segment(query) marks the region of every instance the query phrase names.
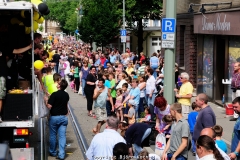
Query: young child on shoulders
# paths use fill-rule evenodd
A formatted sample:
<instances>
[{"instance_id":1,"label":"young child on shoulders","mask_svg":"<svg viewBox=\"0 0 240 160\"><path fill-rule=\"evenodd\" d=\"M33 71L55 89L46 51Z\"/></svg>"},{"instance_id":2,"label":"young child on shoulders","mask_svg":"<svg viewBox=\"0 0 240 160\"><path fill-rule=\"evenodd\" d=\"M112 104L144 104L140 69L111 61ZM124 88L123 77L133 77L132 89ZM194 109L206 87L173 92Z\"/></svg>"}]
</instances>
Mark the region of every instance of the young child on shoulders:
<instances>
[{"instance_id":1,"label":"young child on shoulders","mask_svg":"<svg viewBox=\"0 0 240 160\"><path fill-rule=\"evenodd\" d=\"M227 152L227 146L225 142L223 141L221 137L222 137L223 132L223 128L219 125L216 125L211 128L215 131L216 135L216 141L215 141L218 147L224 151L226 154Z\"/></svg>"},{"instance_id":2,"label":"young child on shoulders","mask_svg":"<svg viewBox=\"0 0 240 160\"><path fill-rule=\"evenodd\" d=\"M200 111L200 107L197 106L195 102L193 102L191 106L193 111L189 113L188 117L188 121L190 129L191 136L193 136L193 132L195 124L196 124L196 120L198 115L198 111ZM194 141L192 138L192 151L194 157L196 154L196 146Z\"/></svg>"},{"instance_id":3,"label":"young child on shoulders","mask_svg":"<svg viewBox=\"0 0 240 160\"><path fill-rule=\"evenodd\" d=\"M146 107L144 111L145 115L145 117L143 118L141 118L140 122L148 121L152 121L151 120L150 107Z\"/></svg>"},{"instance_id":4,"label":"young child on shoulders","mask_svg":"<svg viewBox=\"0 0 240 160\"><path fill-rule=\"evenodd\" d=\"M123 121L123 117L122 106L121 106L123 99L122 93L122 89L118 89L117 92L117 94L115 106L115 111L118 118L121 122Z\"/></svg>"}]
</instances>

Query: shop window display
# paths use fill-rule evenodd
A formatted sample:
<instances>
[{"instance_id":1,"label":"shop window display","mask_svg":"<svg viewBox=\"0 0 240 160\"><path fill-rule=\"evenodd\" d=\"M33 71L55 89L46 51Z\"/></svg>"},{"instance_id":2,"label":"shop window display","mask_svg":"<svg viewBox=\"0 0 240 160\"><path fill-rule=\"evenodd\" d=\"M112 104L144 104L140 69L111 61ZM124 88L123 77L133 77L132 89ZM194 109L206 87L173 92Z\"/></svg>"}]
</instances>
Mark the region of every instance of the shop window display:
<instances>
[{"instance_id":1,"label":"shop window display","mask_svg":"<svg viewBox=\"0 0 240 160\"><path fill-rule=\"evenodd\" d=\"M234 69L233 69L235 61L236 62L240 62L240 37L238 36L231 36L229 39L229 52L228 69L228 77L226 78L231 79ZM232 100L232 92L231 85L228 85L228 92L227 97L226 97L229 102L233 101Z\"/></svg>"}]
</instances>

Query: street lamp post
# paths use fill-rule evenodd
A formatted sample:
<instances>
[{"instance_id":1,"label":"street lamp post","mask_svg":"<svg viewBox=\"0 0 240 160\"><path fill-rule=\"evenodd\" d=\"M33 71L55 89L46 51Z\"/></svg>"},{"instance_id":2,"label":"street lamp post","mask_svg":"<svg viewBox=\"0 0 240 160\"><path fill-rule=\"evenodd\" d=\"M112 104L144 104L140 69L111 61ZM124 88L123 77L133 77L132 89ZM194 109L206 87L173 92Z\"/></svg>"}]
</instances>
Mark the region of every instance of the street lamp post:
<instances>
[{"instance_id":1,"label":"street lamp post","mask_svg":"<svg viewBox=\"0 0 240 160\"><path fill-rule=\"evenodd\" d=\"M123 0L123 30L125 30L125 0ZM124 54L126 50L125 47L126 49L126 44L127 43L123 42L123 52Z\"/></svg>"}]
</instances>

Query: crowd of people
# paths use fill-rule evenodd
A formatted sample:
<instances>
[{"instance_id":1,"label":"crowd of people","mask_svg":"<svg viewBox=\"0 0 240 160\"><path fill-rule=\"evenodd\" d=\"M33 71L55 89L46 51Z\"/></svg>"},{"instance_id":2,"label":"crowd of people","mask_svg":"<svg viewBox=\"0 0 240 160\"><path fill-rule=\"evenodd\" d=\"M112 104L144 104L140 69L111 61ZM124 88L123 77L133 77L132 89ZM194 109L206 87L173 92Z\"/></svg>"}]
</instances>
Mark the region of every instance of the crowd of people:
<instances>
[{"instance_id":1,"label":"crowd of people","mask_svg":"<svg viewBox=\"0 0 240 160\"><path fill-rule=\"evenodd\" d=\"M121 53L117 48L111 48L99 49L95 52L91 50L91 45L76 41L71 37L66 37L61 41L59 40L55 43L35 46L36 56L45 62L46 67L41 71L42 75L36 71L36 74L41 78L41 82L46 94L51 95L47 104L49 108L54 107L53 99L63 93L54 93L65 89L65 78L74 93L79 94L88 102L86 108L89 116L97 119L96 126L91 130L95 135L87 152L86 156L89 160L103 158L107 159L114 156L117 159L126 159L132 156L139 159L147 159L151 155L144 150L142 145L154 132L163 133L166 139L166 145L160 156L163 159L179 160L188 159L188 151L191 150L196 159L205 160L209 160L213 159L220 160L226 160L233 159L239 156L240 148L238 146L239 138L238 127L234 127L234 143L232 143L231 153L227 155L227 146L221 138L223 129L220 125L216 125L216 116L212 109L208 104L208 98L206 94L202 93L197 95L195 103L191 103L191 99L193 94L193 86L189 80L189 75L185 72L179 72L177 62L175 65L175 93L176 103L169 104L163 96L164 88L164 58L159 51L153 54L149 59L142 53L138 55L127 48L125 52ZM238 96L233 102L235 112L240 114L240 101ZM51 145L50 154L56 157L56 145ZM63 159L65 153L62 148L58 156ZM65 109L62 114L54 113L51 108L50 115L62 115L66 113ZM56 142L54 133L50 138L53 144ZM101 126L106 123L106 129L101 133ZM62 146L65 143L64 138L58 141ZM60 127L62 133L66 131L64 127ZM50 132L54 132L56 128L51 128ZM61 126L66 126L67 121L62 121L66 123ZM66 98L64 103L70 99Z\"/></svg>"}]
</instances>

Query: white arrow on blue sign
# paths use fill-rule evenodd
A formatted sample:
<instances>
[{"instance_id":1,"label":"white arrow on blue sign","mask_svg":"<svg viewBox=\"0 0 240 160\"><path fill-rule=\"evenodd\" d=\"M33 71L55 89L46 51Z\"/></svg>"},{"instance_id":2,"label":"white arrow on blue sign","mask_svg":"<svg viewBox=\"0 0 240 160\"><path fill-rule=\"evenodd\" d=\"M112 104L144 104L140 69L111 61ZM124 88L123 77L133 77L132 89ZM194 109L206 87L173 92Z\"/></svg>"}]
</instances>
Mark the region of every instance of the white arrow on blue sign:
<instances>
[{"instance_id":1,"label":"white arrow on blue sign","mask_svg":"<svg viewBox=\"0 0 240 160\"><path fill-rule=\"evenodd\" d=\"M124 29L123 28L120 32L121 36L126 36L127 34L126 35L126 30Z\"/></svg>"},{"instance_id":2,"label":"white arrow on blue sign","mask_svg":"<svg viewBox=\"0 0 240 160\"><path fill-rule=\"evenodd\" d=\"M175 32L176 19L172 18L163 18L162 21L162 32L173 33Z\"/></svg>"}]
</instances>

